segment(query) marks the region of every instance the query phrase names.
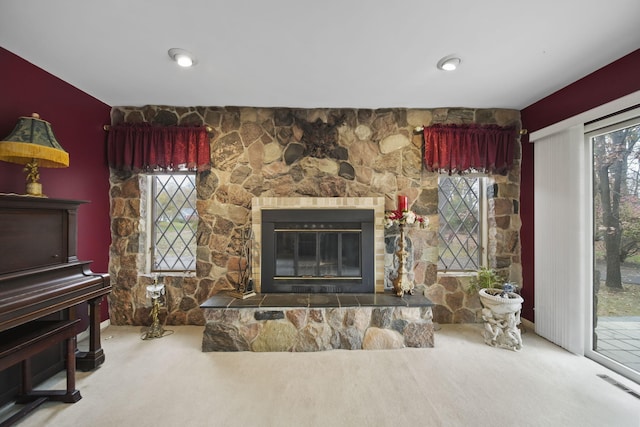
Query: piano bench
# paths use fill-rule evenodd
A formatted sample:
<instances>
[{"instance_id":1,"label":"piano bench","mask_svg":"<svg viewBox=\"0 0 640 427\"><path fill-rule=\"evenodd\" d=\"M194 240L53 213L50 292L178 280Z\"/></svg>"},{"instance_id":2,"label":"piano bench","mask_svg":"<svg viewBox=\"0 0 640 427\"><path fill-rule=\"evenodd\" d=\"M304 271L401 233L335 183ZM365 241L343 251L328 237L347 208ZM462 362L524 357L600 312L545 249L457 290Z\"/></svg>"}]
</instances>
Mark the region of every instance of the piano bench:
<instances>
[{"instance_id":1,"label":"piano bench","mask_svg":"<svg viewBox=\"0 0 640 427\"><path fill-rule=\"evenodd\" d=\"M33 321L0 333L0 372L16 364L21 362L21 383L19 393L16 399L16 403L26 405L10 417L0 423L0 427L10 426L26 416L45 401L59 401L67 403L74 403L81 399L80 392L75 389L75 345L76 327L80 319L64 321ZM66 390L33 390L30 361L31 357L62 341L66 341Z\"/></svg>"}]
</instances>

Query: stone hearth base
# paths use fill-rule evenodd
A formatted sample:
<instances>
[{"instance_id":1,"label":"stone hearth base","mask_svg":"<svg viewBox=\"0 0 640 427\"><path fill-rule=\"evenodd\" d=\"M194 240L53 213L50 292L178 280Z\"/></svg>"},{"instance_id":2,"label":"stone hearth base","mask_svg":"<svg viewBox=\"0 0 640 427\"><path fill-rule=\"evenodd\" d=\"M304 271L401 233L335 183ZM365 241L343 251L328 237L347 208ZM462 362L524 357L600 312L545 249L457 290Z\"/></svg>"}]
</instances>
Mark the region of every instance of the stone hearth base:
<instances>
[{"instance_id":1,"label":"stone hearth base","mask_svg":"<svg viewBox=\"0 0 640 427\"><path fill-rule=\"evenodd\" d=\"M434 329L432 321L432 302L421 295L398 297L389 293L379 294L262 294L243 300L224 295L217 295L201 304L206 322L202 347L203 352L218 351L284 351L301 352L337 349L394 349L406 347L434 347Z\"/></svg>"}]
</instances>

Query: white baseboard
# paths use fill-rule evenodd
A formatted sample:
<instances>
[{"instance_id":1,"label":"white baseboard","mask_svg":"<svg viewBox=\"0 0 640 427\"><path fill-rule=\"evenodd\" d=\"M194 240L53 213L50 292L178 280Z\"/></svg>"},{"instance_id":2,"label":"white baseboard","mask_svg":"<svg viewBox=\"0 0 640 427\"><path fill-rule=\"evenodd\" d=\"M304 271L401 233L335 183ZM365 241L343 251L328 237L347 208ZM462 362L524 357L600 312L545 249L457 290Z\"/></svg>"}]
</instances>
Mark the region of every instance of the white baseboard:
<instances>
[{"instance_id":1,"label":"white baseboard","mask_svg":"<svg viewBox=\"0 0 640 427\"><path fill-rule=\"evenodd\" d=\"M535 323L523 318L521 318L521 323L525 330L531 332L535 332Z\"/></svg>"}]
</instances>

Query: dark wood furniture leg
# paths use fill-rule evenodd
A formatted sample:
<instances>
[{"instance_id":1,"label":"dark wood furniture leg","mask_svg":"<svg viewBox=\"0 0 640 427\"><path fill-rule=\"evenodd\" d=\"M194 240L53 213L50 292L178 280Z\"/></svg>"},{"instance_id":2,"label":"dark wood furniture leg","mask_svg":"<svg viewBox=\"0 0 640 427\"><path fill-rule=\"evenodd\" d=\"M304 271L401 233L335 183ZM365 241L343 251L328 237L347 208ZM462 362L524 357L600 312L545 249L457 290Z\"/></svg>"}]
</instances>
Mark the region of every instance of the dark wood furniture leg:
<instances>
[{"instance_id":1,"label":"dark wood furniture leg","mask_svg":"<svg viewBox=\"0 0 640 427\"><path fill-rule=\"evenodd\" d=\"M100 305L102 300L102 296L88 301L89 311L89 352L82 352L78 351L76 354L76 366L78 370L85 371L89 371L95 369L105 361L105 357L104 352L101 346L100 323Z\"/></svg>"}]
</instances>

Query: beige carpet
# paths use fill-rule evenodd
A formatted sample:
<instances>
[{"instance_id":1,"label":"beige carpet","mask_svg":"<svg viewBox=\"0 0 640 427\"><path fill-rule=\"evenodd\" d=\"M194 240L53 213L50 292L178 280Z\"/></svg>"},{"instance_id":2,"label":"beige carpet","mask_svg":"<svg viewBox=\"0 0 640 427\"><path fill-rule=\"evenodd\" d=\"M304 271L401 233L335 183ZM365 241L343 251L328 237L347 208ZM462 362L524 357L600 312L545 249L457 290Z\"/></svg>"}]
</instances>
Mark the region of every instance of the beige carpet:
<instances>
[{"instance_id":1,"label":"beige carpet","mask_svg":"<svg viewBox=\"0 0 640 427\"><path fill-rule=\"evenodd\" d=\"M491 348L482 342L479 325L443 325L436 333L436 348L381 351L355 351L341 350L313 353L204 353L200 351L203 327L171 327L176 333L159 339L141 341L139 327L109 327L102 333L107 362L94 372L77 374L77 385L84 397L76 404L46 403L18 425L25 427L34 426L412 426L640 426L640 399L599 378L596 374L606 374L639 393L640 387L587 359L570 354L530 332L523 334L524 348L520 352ZM65 388L61 374L56 380L58 388Z\"/></svg>"}]
</instances>

